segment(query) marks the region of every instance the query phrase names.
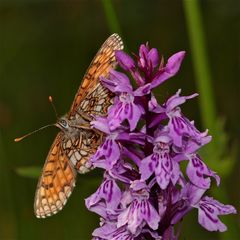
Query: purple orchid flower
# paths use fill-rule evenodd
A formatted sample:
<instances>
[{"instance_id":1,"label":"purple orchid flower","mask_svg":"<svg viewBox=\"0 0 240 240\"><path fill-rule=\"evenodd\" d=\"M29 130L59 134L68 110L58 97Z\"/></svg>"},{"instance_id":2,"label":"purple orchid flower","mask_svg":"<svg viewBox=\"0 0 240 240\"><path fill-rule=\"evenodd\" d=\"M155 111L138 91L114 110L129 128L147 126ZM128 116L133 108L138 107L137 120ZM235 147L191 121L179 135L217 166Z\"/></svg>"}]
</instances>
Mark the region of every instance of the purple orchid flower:
<instances>
[{"instance_id":1,"label":"purple orchid flower","mask_svg":"<svg viewBox=\"0 0 240 240\"><path fill-rule=\"evenodd\" d=\"M170 154L170 150L171 140L168 135L163 135L158 137L155 141L155 145L153 149L153 154L142 160L140 168L141 178L141 179L146 180L151 176L154 171L155 173L156 181L162 189L166 189L168 185L171 181L174 186L176 184L180 174L180 170L179 165L175 160L171 158Z\"/></svg>"},{"instance_id":2,"label":"purple orchid flower","mask_svg":"<svg viewBox=\"0 0 240 240\"><path fill-rule=\"evenodd\" d=\"M134 181L131 185L130 187L130 191L132 199L132 200L128 207L125 209L123 211L118 217L118 227L120 227L126 225L129 231L134 234L137 232L147 224L151 229L156 230L158 227L158 223L160 219L160 218L156 210L152 205L149 200L149 191L147 188L146 184L143 182L138 181Z\"/></svg>"},{"instance_id":3,"label":"purple orchid flower","mask_svg":"<svg viewBox=\"0 0 240 240\"><path fill-rule=\"evenodd\" d=\"M194 208L198 209L198 220L199 224L209 231L218 231L222 232L227 230L227 227L222 223L218 217L218 215L236 214L236 210L233 206L229 205L225 205L212 198L213 197L203 196L203 195L206 190L197 187L191 184L187 183L182 190L182 194L180 196L179 201L184 201L184 208L180 208L175 215L172 220L172 224L176 223L188 212Z\"/></svg>"},{"instance_id":4,"label":"purple orchid flower","mask_svg":"<svg viewBox=\"0 0 240 240\"><path fill-rule=\"evenodd\" d=\"M133 91L132 87L128 78L125 74L118 72L114 70L110 70L110 79L101 78L103 85L111 91L117 94L113 105L110 109L108 115L110 127L112 130L120 126L123 121L126 120L128 121L131 132L135 129L138 122L142 114L144 114L144 108L140 104L136 102L136 97L139 96L144 95L144 93L150 91L150 86L149 86Z\"/></svg>"},{"instance_id":5,"label":"purple orchid flower","mask_svg":"<svg viewBox=\"0 0 240 240\"><path fill-rule=\"evenodd\" d=\"M179 71L185 52L181 51L171 56L165 65L156 48L151 48L147 45L142 44L139 49L139 54L133 58L122 51L116 51L116 58L119 65L125 73L111 70L108 77L100 77L102 84L116 95L114 101L106 117L97 117L91 122L91 126L104 134L102 144L90 160L93 167L104 169L104 178L97 191L85 200L86 207L100 216L100 226L93 231L92 235L94 240L141 240L146 239L177 240L181 231L175 226L189 211L198 209L198 223L209 231L224 231L228 228L220 221L219 215L236 214L234 206L223 204L204 194L211 186L211 178L215 179L218 187L220 183L220 177L205 164L198 151L202 147L212 139L207 130L202 132L197 129L193 122L186 117L181 110L181 105L190 99L196 97L197 93L187 96L180 96L181 89L164 103L159 104L152 90L173 76ZM136 87L132 86L129 75L135 83ZM186 167L181 166L184 161L188 161Z\"/></svg>"}]
</instances>

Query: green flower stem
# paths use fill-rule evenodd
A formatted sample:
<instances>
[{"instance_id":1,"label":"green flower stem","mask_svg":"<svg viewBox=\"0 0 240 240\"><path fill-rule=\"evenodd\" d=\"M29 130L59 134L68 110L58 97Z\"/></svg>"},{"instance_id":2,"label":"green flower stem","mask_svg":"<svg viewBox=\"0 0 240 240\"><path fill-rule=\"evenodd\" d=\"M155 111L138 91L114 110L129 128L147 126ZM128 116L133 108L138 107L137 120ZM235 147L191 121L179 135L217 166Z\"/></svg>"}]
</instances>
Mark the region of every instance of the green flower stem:
<instances>
[{"instance_id":1,"label":"green flower stem","mask_svg":"<svg viewBox=\"0 0 240 240\"><path fill-rule=\"evenodd\" d=\"M201 14L198 0L183 0L183 4L189 36L193 60L194 69L196 78L198 91L200 94L200 107L202 122L204 128L210 128L210 133L213 137L213 140L211 144L205 148L205 154L209 165L214 167L214 168L219 174L223 173L225 177L230 174L234 165L234 156L232 155L227 159L223 159L224 154L226 153L227 139L226 135L224 132L222 124L217 116L216 106L214 100L214 95L208 61L204 33L201 18ZM234 216L227 217L224 222L228 227L228 231L219 234L219 238L223 240L235 239L238 234L238 228ZM220 190L221 191L213 190L214 195L220 197L224 202L228 200L227 188L224 180Z\"/></svg>"},{"instance_id":2,"label":"green flower stem","mask_svg":"<svg viewBox=\"0 0 240 240\"><path fill-rule=\"evenodd\" d=\"M194 69L196 77L198 91L200 94L200 108L203 126L205 128L209 128L214 131L215 127L214 126L217 118L216 107L214 101L214 95L212 86L211 75L210 73L208 59L206 51L206 46L205 42L204 35L199 7L198 0L184 0L183 2L188 30L191 48L192 52L191 53L193 60Z\"/></svg>"},{"instance_id":3,"label":"green flower stem","mask_svg":"<svg viewBox=\"0 0 240 240\"><path fill-rule=\"evenodd\" d=\"M102 0L102 4L106 18L107 22L109 28L112 33L117 33L121 36L120 26L118 22L116 14L114 10L114 8L112 4L112 0Z\"/></svg>"}]
</instances>

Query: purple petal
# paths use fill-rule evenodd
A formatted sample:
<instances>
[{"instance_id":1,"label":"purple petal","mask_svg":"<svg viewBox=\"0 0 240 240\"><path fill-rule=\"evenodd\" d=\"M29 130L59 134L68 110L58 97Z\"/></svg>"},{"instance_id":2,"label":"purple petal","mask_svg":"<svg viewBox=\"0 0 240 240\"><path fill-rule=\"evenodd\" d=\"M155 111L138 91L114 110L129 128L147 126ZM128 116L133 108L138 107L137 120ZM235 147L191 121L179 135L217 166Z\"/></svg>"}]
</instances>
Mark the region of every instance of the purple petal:
<instances>
[{"instance_id":1,"label":"purple petal","mask_svg":"<svg viewBox=\"0 0 240 240\"><path fill-rule=\"evenodd\" d=\"M146 134L145 134L141 132L137 133L139 132L136 133L134 132L129 134L130 138L129 140L134 143L141 144L139 145L144 145L146 138L147 137Z\"/></svg>"},{"instance_id":2,"label":"purple petal","mask_svg":"<svg viewBox=\"0 0 240 240\"><path fill-rule=\"evenodd\" d=\"M124 183L125 184L129 185L132 181L136 179L138 176L137 172L134 171L132 166L129 164L124 162L123 159L119 159L119 161L110 169L106 169L108 170L108 174L115 179L116 179Z\"/></svg>"},{"instance_id":3,"label":"purple petal","mask_svg":"<svg viewBox=\"0 0 240 240\"><path fill-rule=\"evenodd\" d=\"M140 71L138 72L141 72L143 77L145 78L143 82L151 82L152 81L152 77L154 74L154 70L157 66L159 63L159 57L158 52L156 48L150 49L149 48L146 43L146 45L141 44L139 51L138 66ZM138 75L137 78L137 82L142 82L138 80ZM135 73L138 73L136 70ZM136 74L132 75L135 76ZM142 80L141 78L140 80Z\"/></svg>"},{"instance_id":4,"label":"purple petal","mask_svg":"<svg viewBox=\"0 0 240 240\"><path fill-rule=\"evenodd\" d=\"M117 229L116 225L117 224L112 222L108 222L106 223L105 223L100 227L94 230L92 234L95 237L99 237L101 239L109 239L110 234L111 234Z\"/></svg>"},{"instance_id":5,"label":"purple petal","mask_svg":"<svg viewBox=\"0 0 240 240\"><path fill-rule=\"evenodd\" d=\"M130 188L133 192L136 192L138 196L141 196L141 198L145 196L147 199L149 196L149 189L145 181L140 180L136 180L132 182ZM137 193L141 190L140 194Z\"/></svg>"},{"instance_id":6,"label":"purple petal","mask_svg":"<svg viewBox=\"0 0 240 240\"><path fill-rule=\"evenodd\" d=\"M160 217L155 208L147 201L142 201L142 209L141 213L143 214L143 217L149 226L150 227L154 230L156 230L158 228L158 224L160 220Z\"/></svg>"},{"instance_id":7,"label":"purple petal","mask_svg":"<svg viewBox=\"0 0 240 240\"><path fill-rule=\"evenodd\" d=\"M206 189L203 189L196 186L190 183L188 183L182 188L181 193L181 198L187 199L190 205L193 206L199 202L203 195L206 191Z\"/></svg>"},{"instance_id":8,"label":"purple petal","mask_svg":"<svg viewBox=\"0 0 240 240\"><path fill-rule=\"evenodd\" d=\"M134 235L130 232L128 230L125 225L121 227L116 229L113 233L108 236L108 239L111 240L136 240L136 236L139 234L134 234Z\"/></svg>"},{"instance_id":9,"label":"purple petal","mask_svg":"<svg viewBox=\"0 0 240 240\"><path fill-rule=\"evenodd\" d=\"M145 144L146 136L145 134L140 132L136 133L132 132L132 133L123 132L119 132L118 135L117 139L119 140L128 141L132 143L134 143L138 144L143 145Z\"/></svg>"},{"instance_id":10,"label":"purple petal","mask_svg":"<svg viewBox=\"0 0 240 240\"><path fill-rule=\"evenodd\" d=\"M100 77L100 79L103 85L111 91L116 93L116 92L120 93L121 92L132 92L132 85L131 85L129 80L127 76L123 73L116 71L112 69L111 68L109 79L108 79L104 77Z\"/></svg>"},{"instance_id":11,"label":"purple petal","mask_svg":"<svg viewBox=\"0 0 240 240\"><path fill-rule=\"evenodd\" d=\"M122 195L121 204L123 207L123 209L126 209L131 202L133 201L133 197L130 190L127 188L123 193Z\"/></svg>"},{"instance_id":12,"label":"purple petal","mask_svg":"<svg viewBox=\"0 0 240 240\"><path fill-rule=\"evenodd\" d=\"M145 84L146 82L146 80L144 76L142 75L137 71L131 71L131 74L133 78L136 82L138 86L141 86Z\"/></svg>"},{"instance_id":13,"label":"purple petal","mask_svg":"<svg viewBox=\"0 0 240 240\"><path fill-rule=\"evenodd\" d=\"M171 221L172 224L176 224L178 222L194 207L196 207L193 205L197 204L206 190L204 189L199 188L189 183L186 183L181 190L181 193L177 195L176 194L176 199L174 199L175 207L176 208L174 216Z\"/></svg>"},{"instance_id":14,"label":"purple petal","mask_svg":"<svg viewBox=\"0 0 240 240\"><path fill-rule=\"evenodd\" d=\"M210 184L211 182L209 177L214 177L216 180L218 185L220 184L220 180L219 176L208 168L207 165L202 162L199 156L195 154L190 154L192 155L188 155L189 161L189 163L187 167L186 172L191 182L197 186L201 188L207 189L210 188Z\"/></svg>"},{"instance_id":15,"label":"purple petal","mask_svg":"<svg viewBox=\"0 0 240 240\"><path fill-rule=\"evenodd\" d=\"M108 119L106 118L101 117L97 117L95 121L91 121L91 123L90 123L92 127L97 129L101 131L102 132L109 134L110 134L109 126L108 123Z\"/></svg>"},{"instance_id":16,"label":"purple petal","mask_svg":"<svg viewBox=\"0 0 240 240\"><path fill-rule=\"evenodd\" d=\"M107 169L111 169L113 166L116 163L120 156L120 150L118 145L115 140L110 138L106 138L105 142L100 146L95 154L91 159L91 161L95 167L99 167Z\"/></svg>"},{"instance_id":17,"label":"purple petal","mask_svg":"<svg viewBox=\"0 0 240 240\"><path fill-rule=\"evenodd\" d=\"M130 130L133 131L136 127L141 116L144 112L143 108L141 106L134 103L134 96L128 93L122 93L119 97L118 102L114 104L109 111L109 116L107 117L111 120L109 122L110 128L110 130L113 130L120 126L121 123L125 120L127 120L130 126Z\"/></svg>"},{"instance_id":18,"label":"purple petal","mask_svg":"<svg viewBox=\"0 0 240 240\"><path fill-rule=\"evenodd\" d=\"M155 154L153 154L147 157L141 161L141 164L139 170L141 174L141 180L147 180L152 174L155 170L157 163L159 160L159 156L156 152Z\"/></svg>"},{"instance_id":19,"label":"purple petal","mask_svg":"<svg viewBox=\"0 0 240 240\"><path fill-rule=\"evenodd\" d=\"M237 212L235 208L231 205L225 205L216 200L211 197L206 196L201 200L200 204L203 203L203 202L213 206L216 208L216 212L220 215L236 214Z\"/></svg>"},{"instance_id":20,"label":"purple petal","mask_svg":"<svg viewBox=\"0 0 240 240\"><path fill-rule=\"evenodd\" d=\"M159 163L155 171L156 179L161 189L166 189L171 180L174 186L177 182L180 174L180 169L178 163L171 159L168 153L164 152L163 151L160 155Z\"/></svg>"},{"instance_id":21,"label":"purple petal","mask_svg":"<svg viewBox=\"0 0 240 240\"><path fill-rule=\"evenodd\" d=\"M119 64L124 70L128 71L132 71L135 67L135 63L131 57L127 54L124 52L120 50L116 50L118 51L115 51L116 60L117 60Z\"/></svg>"},{"instance_id":22,"label":"purple petal","mask_svg":"<svg viewBox=\"0 0 240 240\"><path fill-rule=\"evenodd\" d=\"M148 60L150 64L151 64L153 69L159 64L159 56L158 52L156 48L152 48L148 53Z\"/></svg>"},{"instance_id":23,"label":"purple petal","mask_svg":"<svg viewBox=\"0 0 240 240\"><path fill-rule=\"evenodd\" d=\"M134 91L134 96L143 96L149 94L151 89L151 84L149 83L140 87Z\"/></svg>"},{"instance_id":24,"label":"purple petal","mask_svg":"<svg viewBox=\"0 0 240 240\"><path fill-rule=\"evenodd\" d=\"M161 84L168 79L174 76L178 71L180 67L185 54L185 52L183 51L175 54L169 58L167 63L165 67L160 69L156 75L155 76L151 84L152 88L154 88Z\"/></svg>"},{"instance_id":25,"label":"purple petal","mask_svg":"<svg viewBox=\"0 0 240 240\"><path fill-rule=\"evenodd\" d=\"M147 56L149 51L148 47L144 44L141 44L139 50L139 55L140 59L145 60ZM145 67L145 61L144 64L141 66Z\"/></svg>"},{"instance_id":26,"label":"purple petal","mask_svg":"<svg viewBox=\"0 0 240 240\"><path fill-rule=\"evenodd\" d=\"M166 66L166 70L169 74L173 76L178 72L182 62L185 56L185 51L181 51L173 55L169 58L167 63Z\"/></svg>"},{"instance_id":27,"label":"purple petal","mask_svg":"<svg viewBox=\"0 0 240 240\"><path fill-rule=\"evenodd\" d=\"M169 130L170 130L169 135L173 140L174 144L178 147L184 147L182 143L183 137L187 137L192 140L196 141L199 145L201 145L202 139L206 137L208 133L207 131L206 131L202 133L198 131L192 122L181 114L181 112L180 108L175 108L172 112L168 114L168 115L170 119L168 124Z\"/></svg>"},{"instance_id":28,"label":"purple petal","mask_svg":"<svg viewBox=\"0 0 240 240\"><path fill-rule=\"evenodd\" d=\"M121 198L121 191L120 189L114 180L108 177L108 179L105 179L103 183L100 186L97 191L85 200L87 208L91 208L92 206L97 204L100 200L104 200L106 204L106 208L110 210L115 210L120 202Z\"/></svg>"},{"instance_id":29,"label":"purple petal","mask_svg":"<svg viewBox=\"0 0 240 240\"><path fill-rule=\"evenodd\" d=\"M108 212L107 214L106 204L103 202L97 202L99 203L95 205L91 205L88 203L88 199L89 198L85 199L85 204L89 211L93 212L106 219L108 218Z\"/></svg>"},{"instance_id":30,"label":"purple petal","mask_svg":"<svg viewBox=\"0 0 240 240\"><path fill-rule=\"evenodd\" d=\"M222 232L227 230L227 227L222 223L218 217L218 215L223 215L236 213L236 209L233 206L229 205L225 205L217 201L212 198L206 196L199 202L198 207L199 211L198 216L198 220L201 225L209 231L218 231Z\"/></svg>"},{"instance_id":31,"label":"purple petal","mask_svg":"<svg viewBox=\"0 0 240 240\"><path fill-rule=\"evenodd\" d=\"M189 153L193 153L195 152L203 146L208 143L212 140L212 136L205 136L204 138L204 135L201 139L201 142L199 143L194 142L196 141L188 141L188 142L184 150L184 152Z\"/></svg>"},{"instance_id":32,"label":"purple petal","mask_svg":"<svg viewBox=\"0 0 240 240\"><path fill-rule=\"evenodd\" d=\"M131 152L130 149L125 147L124 146L122 154L130 159L138 166L142 165L141 164L141 160L139 156L134 152L135 148L134 150L133 148Z\"/></svg>"},{"instance_id":33,"label":"purple petal","mask_svg":"<svg viewBox=\"0 0 240 240\"><path fill-rule=\"evenodd\" d=\"M132 109L130 111L127 119L129 123L130 127L130 131L133 131L136 127L141 116L143 112L143 109L139 106L133 103L131 106L132 106Z\"/></svg>"},{"instance_id":34,"label":"purple petal","mask_svg":"<svg viewBox=\"0 0 240 240\"><path fill-rule=\"evenodd\" d=\"M158 229L158 224L160 220L160 218L157 212L153 206L146 200L138 201L139 200L134 200L128 208L121 213L118 217L118 222L117 226L120 227L126 224L127 224L127 227L132 234L134 234L137 232L138 228L142 228L145 224L147 224L154 230Z\"/></svg>"},{"instance_id":35,"label":"purple petal","mask_svg":"<svg viewBox=\"0 0 240 240\"><path fill-rule=\"evenodd\" d=\"M157 100L153 94L151 95L151 99L148 103L148 105L149 111L157 113L161 113L165 112L165 108L164 108L158 104Z\"/></svg>"},{"instance_id":36,"label":"purple petal","mask_svg":"<svg viewBox=\"0 0 240 240\"><path fill-rule=\"evenodd\" d=\"M113 131L119 127L120 127L122 121L124 120L122 115L124 114L124 103L119 100L119 98L115 98L115 100L114 104L110 109L108 115L109 123L109 127L111 131Z\"/></svg>"},{"instance_id":37,"label":"purple petal","mask_svg":"<svg viewBox=\"0 0 240 240\"><path fill-rule=\"evenodd\" d=\"M180 105L186 102L186 100L191 99L199 95L197 93L187 96L180 96L181 90L180 88L177 92L177 93L167 100L166 107L166 112L171 112L175 108Z\"/></svg>"}]
</instances>

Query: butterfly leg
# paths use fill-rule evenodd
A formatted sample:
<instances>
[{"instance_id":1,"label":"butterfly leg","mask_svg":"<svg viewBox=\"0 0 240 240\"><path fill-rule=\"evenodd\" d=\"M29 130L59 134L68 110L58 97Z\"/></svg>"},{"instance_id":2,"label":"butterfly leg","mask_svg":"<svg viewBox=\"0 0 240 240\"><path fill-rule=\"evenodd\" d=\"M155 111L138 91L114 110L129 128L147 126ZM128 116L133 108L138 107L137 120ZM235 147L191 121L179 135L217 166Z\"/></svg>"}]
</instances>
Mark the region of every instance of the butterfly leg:
<instances>
[{"instance_id":1,"label":"butterfly leg","mask_svg":"<svg viewBox=\"0 0 240 240\"><path fill-rule=\"evenodd\" d=\"M86 113L80 110L78 110L78 114L85 120L89 122L91 122L93 120L91 116L90 116Z\"/></svg>"}]
</instances>

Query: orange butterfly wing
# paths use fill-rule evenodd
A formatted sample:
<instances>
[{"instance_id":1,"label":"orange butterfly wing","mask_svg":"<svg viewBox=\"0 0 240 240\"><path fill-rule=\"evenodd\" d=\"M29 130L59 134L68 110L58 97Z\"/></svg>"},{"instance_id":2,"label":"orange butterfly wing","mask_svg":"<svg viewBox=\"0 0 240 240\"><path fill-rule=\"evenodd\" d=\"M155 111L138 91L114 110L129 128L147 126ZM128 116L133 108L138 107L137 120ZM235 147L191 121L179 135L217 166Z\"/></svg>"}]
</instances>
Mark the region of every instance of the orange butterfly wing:
<instances>
[{"instance_id":1,"label":"orange butterfly wing","mask_svg":"<svg viewBox=\"0 0 240 240\"><path fill-rule=\"evenodd\" d=\"M46 160L43 168L42 175L39 180L36 191L35 198L34 206L35 214L38 218L44 218L51 215L55 214L62 209L71 194L73 189L75 185L76 177L76 170L72 167L71 163L62 148L62 133L60 132L55 139L54 143L52 145Z\"/></svg>"},{"instance_id":2,"label":"orange butterfly wing","mask_svg":"<svg viewBox=\"0 0 240 240\"><path fill-rule=\"evenodd\" d=\"M44 165L42 175L39 180L35 196L34 209L37 217L42 218L55 214L63 208L72 192L76 181L76 170L83 173L86 171L85 166L90 157L96 150L100 144L99 140L100 136L89 130L83 130L76 139L72 139L73 141L65 137L63 132L58 134L50 150ZM68 115L69 119L75 118L78 114L82 112L91 118L90 114L103 115L107 113L107 109L111 105L111 101L113 94L103 87L99 80L99 76L107 76L110 69L115 67L116 63L115 56L115 51L123 49L123 44L121 39L117 34L113 34L106 40L91 63L84 77L76 95Z\"/></svg>"},{"instance_id":3,"label":"orange butterfly wing","mask_svg":"<svg viewBox=\"0 0 240 240\"><path fill-rule=\"evenodd\" d=\"M72 105L70 111L68 115L70 117L74 116L78 112L84 112L89 114L91 111L100 112L95 109L97 105L103 106L102 99L106 96L113 97L113 94L109 92L106 88L103 87L99 81L99 76L107 76L110 69L115 67L116 63L115 55L115 51L123 49L123 42L118 34L113 34L105 41L101 47L92 61L87 71L83 78L82 83L79 88ZM93 98L92 93L101 92L103 97ZM105 105L111 105L108 100Z\"/></svg>"}]
</instances>

